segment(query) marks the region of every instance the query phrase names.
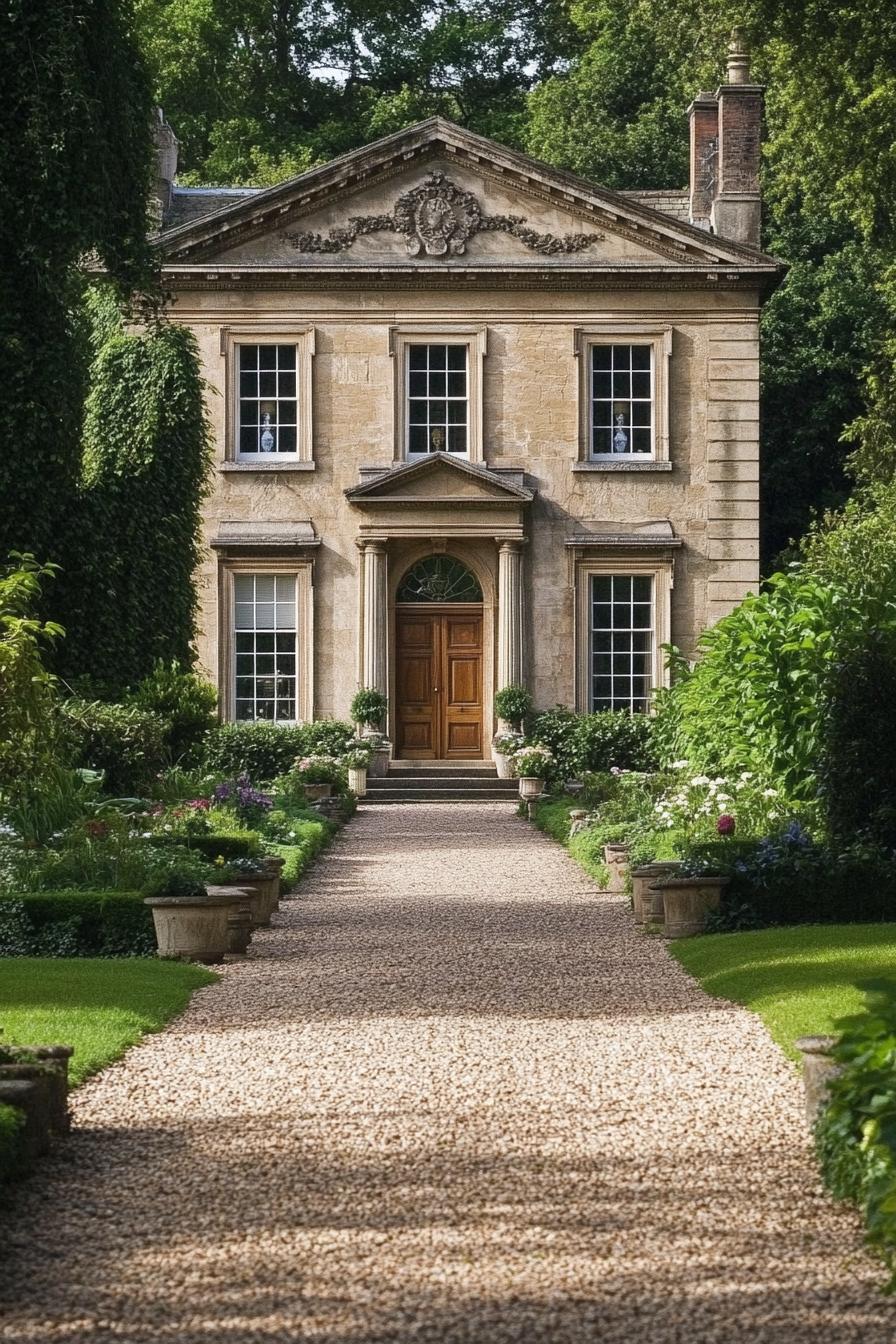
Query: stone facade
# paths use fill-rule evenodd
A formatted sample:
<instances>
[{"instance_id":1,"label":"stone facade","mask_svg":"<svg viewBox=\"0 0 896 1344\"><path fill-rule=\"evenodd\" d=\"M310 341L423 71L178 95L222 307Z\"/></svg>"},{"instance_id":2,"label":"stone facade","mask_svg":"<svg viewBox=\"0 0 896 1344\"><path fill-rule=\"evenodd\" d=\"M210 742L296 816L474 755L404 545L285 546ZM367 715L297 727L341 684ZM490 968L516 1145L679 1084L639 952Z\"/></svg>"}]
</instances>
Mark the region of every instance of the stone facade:
<instances>
[{"instance_id":1,"label":"stone facade","mask_svg":"<svg viewBox=\"0 0 896 1344\"><path fill-rule=\"evenodd\" d=\"M170 222L160 234L172 318L193 328L202 353L217 451L214 487L206 508L207 559L202 570L201 661L221 688L226 714L236 714L234 574L281 574L296 579L297 716L345 715L356 687L375 684L390 694L391 729L408 686L395 649L395 598L405 571L427 555L453 557L474 574L482 595L479 658L481 744L466 754L489 756L492 694L506 681L525 681L542 709L560 703L588 708L593 698L591 575L647 576L652 586L651 681L662 679L661 642L670 639L690 652L702 627L730 610L758 581L759 305L777 277L777 265L749 244L710 232L712 174L697 172L692 222L682 222L680 192L654 198L612 193L434 119L269 190L208 198L209 212L180 211L175 186ZM408 360L416 349L447 346L465 349L467 450L408 456ZM651 451L594 456L591 430L594 348L607 346L651 361ZM294 453L239 452L241 347L295 349L298 409ZM708 102L701 94L697 143L706 155ZM444 740L419 754L449 755Z\"/></svg>"}]
</instances>

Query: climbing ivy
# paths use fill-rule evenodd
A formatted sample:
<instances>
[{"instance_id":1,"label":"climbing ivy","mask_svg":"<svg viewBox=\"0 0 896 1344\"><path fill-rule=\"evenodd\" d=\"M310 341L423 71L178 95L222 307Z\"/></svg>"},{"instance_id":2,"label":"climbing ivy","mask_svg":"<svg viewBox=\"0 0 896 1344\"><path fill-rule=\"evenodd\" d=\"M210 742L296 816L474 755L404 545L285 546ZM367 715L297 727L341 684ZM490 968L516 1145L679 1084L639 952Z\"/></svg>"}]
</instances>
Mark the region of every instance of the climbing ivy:
<instances>
[{"instance_id":1,"label":"climbing ivy","mask_svg":"<svg viewBox=\"0 0 896 1344\"><path fill-rule=\"evenodd\" d=\"M204 389L195 337L183 327L157 321L138 331L125 331L109 290L99 289L88 297L94 349L84 423L83 469L77 508L82 545L78 554L72 553L62 579L64 623L69 634L62 652L62 671L68 681L85 675L115 693L149 675L158 659L191 665L197 594L194 574L200 557L200 511L207 489L212 440L204 406Z\"/></svg>"}]
</instances>

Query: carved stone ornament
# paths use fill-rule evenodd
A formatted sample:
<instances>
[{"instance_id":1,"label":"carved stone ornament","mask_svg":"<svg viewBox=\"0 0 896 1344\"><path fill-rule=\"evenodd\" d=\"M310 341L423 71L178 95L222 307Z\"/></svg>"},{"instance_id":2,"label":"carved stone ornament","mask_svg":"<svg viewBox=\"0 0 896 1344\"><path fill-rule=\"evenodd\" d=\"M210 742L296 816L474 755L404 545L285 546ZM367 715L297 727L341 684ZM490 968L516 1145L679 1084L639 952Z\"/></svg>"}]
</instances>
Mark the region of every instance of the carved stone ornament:
<instances>
[{"instance_id":1,"label":"carved stone ornament","mask_svg":"<svg viewBox=\"0 0 896 1344\"><path fill-rule=\"evenodd\" d=\"M393 214L350 217L347 226L331 229L328 235L306 232L287 232L282 236L299 252L315 254L338 253L349 249L359 235L386 231L402 234L410 257L450 257L464 255L468 241L479 231L504 232L516 238L528 248L545 256L580 252L604 238L602 233L575 233L559 236L527 228L525 217L509 215L484 216L474 195L460 188L441 172L432 172L424 183L401 196L396 203Z\"/></svg>"}]
</instances>

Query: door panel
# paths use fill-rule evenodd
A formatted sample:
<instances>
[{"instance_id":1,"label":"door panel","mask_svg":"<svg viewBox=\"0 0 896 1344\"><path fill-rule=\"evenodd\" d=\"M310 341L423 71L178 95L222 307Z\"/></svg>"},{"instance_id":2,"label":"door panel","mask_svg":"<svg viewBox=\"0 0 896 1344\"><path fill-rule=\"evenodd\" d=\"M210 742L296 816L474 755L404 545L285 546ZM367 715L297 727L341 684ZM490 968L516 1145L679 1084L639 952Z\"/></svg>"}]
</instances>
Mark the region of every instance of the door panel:
<instances>
[{"instance_id":1,"label":"door panel","mask_svg":"<svg viewBox=\"0 0 896 1344\"><path fill-rule=\"evenodd\" d=\"M474 759L483 757L482 668L482 614L447 610L422 612L399 609L396 613L396 743L398 756L411 759Z\"/></svg>"}]
</instances>

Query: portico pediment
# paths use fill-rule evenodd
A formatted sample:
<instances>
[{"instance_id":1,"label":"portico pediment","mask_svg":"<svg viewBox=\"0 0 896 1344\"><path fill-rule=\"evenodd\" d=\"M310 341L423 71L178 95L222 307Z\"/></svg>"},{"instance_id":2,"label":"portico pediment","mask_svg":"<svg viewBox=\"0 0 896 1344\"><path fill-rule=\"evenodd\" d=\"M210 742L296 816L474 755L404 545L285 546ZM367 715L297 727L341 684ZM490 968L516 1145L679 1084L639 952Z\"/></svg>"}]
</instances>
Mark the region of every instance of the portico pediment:
<instances>
[{"instance_id":1,"label":"portico pediment","mask_svg":"<svg viewBox=\"0 0 896 1344\"><path fill-rule=\"evenodd\" d=\"M435 452L422 461L395 466L344 491L347 500L367 517L360 527L360 536L405 537L489 536L506 539L521 539L524 534L524 513L535 492L520 483L522 473L506 473L517 480L501 478L506 474Z\"/></svg>"}]
</instances>

